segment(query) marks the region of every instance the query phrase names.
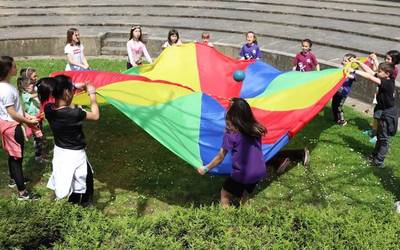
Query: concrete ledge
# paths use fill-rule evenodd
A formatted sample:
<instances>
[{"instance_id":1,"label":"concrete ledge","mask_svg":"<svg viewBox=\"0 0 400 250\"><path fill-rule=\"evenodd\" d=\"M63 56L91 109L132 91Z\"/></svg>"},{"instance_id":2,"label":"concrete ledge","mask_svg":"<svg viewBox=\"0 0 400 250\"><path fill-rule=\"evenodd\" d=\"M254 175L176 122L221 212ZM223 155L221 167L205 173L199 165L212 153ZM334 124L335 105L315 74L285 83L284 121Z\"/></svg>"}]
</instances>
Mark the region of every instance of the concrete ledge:
<instances>
[{"instance_id":1,"label":"concrete ledge","mask_svg":"<svg viewBox=\"0 0 400 250\"><path fill-rule=\"evenodd\" d=\"M55 55L59 56L64 55L65 37L51 37L47 38L37 38L15 39L0 40L0 48L1 54L6 55L14 56L14 57L50 55ZM82 42L85 47L85 55L91 56L100 55L101 51L101 42L103 38L104 34L100 34L99 36L95 36L87 37L82 38Z\"/></svg>"},{"instance_id":2,"label":"concrete ledge","mask_svg":"<svg viewBox=\"0 0 400 250\"><path fill-rule=\"evenodd\" d=\"M0 40L0 47L1 54L15 57L34 56L63 56L63 54L65 43L65 37L50 37L46 38L36 38L18 39ZM295 55L295 54L279 51L262 49L263 53L263 60L277 68L284 71L289 71L292 67L292 61ZM351 93L351 97L360 101L368 104L372 103L373 98L375 91L375 85L362 79L361 79L353 85L353 89ZM100 56L104 40L107 36L107 33L101 33L96 36L87 36L82 38L82 42L85 46L85 54L88 56ZM162 50L161 46L165 39L166 38L152 37L146 37L147 48L151 55L159 55ZM215 47L224 54L237 59L240 50L240 46L236 45L221 43L215 43ZM322 69L326 68L339 67L340 65L330 62L322 60L319 60ZM396 81L396 104L400 111L400 101L399 97L400 91L400 84Z\"/></svg>"}]
</instances>

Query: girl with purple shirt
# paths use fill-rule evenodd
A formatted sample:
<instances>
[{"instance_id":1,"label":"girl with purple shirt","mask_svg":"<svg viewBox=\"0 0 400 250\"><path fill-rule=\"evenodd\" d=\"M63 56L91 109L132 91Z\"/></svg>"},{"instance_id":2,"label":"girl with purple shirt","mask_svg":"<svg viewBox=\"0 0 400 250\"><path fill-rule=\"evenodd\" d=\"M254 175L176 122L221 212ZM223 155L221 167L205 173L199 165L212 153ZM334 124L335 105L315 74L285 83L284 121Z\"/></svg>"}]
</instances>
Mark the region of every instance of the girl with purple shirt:
<instances>
[{"instance_id":1,"label":"girl with purple shirt","mask_svg":"<svg viewBox=\"0 0 400 250\"><path fill-rule=\"evenodd\" d=\"M226 179L221 190L221 205L227 208L234 197L240 198L240 202L243 204L248 200L248 194L252 193L257 183L262 179L266 177L266 169L262 150L261 137L266 134L266 129L262 125L256 121L249 105L243 98L232 98L230 106L226 114L226 129L223 137L223 141L221 149L211 162L204 166L198 168L198 172L203 175L221 163L229 151L231 151L232 157L232 171L231 176Z\"/></svg>"},{"instance_id":2,"label":"girl with purple shirt","mask_svg":"<svg viewBox=\"0 0 400 250\"><path fill-rule=\"evenodd\" d=\"M241 60L260 59L261 57L261 52L259 46L258 47L256 36L254 32L250 31L246 33L246 44L243 45L240 51L240 54Z\"/></svg>"}]
</instances>

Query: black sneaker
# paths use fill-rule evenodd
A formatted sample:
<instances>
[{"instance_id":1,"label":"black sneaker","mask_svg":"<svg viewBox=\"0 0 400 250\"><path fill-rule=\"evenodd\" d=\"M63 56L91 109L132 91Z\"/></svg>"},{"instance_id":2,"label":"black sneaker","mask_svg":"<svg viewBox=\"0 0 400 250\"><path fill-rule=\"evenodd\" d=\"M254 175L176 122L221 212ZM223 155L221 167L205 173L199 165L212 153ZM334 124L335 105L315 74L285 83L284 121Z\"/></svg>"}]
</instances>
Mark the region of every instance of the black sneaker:
<instances>
[{"instance_id":1,"label":"black sneaker","mask_svg":"<svg viewBox=\"0 0 400 250\"><path fill-rule=\"evenodd\" d=\"M9 182L8 187L10 188L14 188L16 187L16 183L14 179L9 179ZM24 183L25 185L30 182L30 179L26 178L24 178Z\"/></svg>"},{"instance_id":2,"label":"black sneaker","mask_svg":"<svg viewBox=\"0 0 400 250\"><path fill-rule=\"evenodd\" d=\"M289 158L287 157L286 157L279 166L277 170L277 174L281 174L285 172L286 168L290 165L291 162Z\"/></svg>"},{"instance_id":3,"label":"black sneaker","mask_svg":"<svg viewBox=\"0 0 400 250\"><path fill-rule=\"evenodd\" d=\"M345 120L340 120L336 123L338 123L338 125L342 126L346 126L347 125L347 121Z\"/></svg>"},{"instance_id":4,"label":"black sneaker","mask_svg":"<svg viewBox=\"0 0 400 250\"><path fill-rule=\"evenodd\" d=\"M9 182L8 187L11 188L15 188L16 187L16 183L14 179L9 179Z\"/></svg>"},{"instance_id":5,"label":"black sneaker","mask_svg":"<svg viewBox=\"0 0 400 250\"><path fill-rule=\"evenodd\" d=\"M25 190L22 194L19 194L18 199L18 200L22 201L31 200L38 200L39 198L39 197Z\"/></svg>"}]
</instances>

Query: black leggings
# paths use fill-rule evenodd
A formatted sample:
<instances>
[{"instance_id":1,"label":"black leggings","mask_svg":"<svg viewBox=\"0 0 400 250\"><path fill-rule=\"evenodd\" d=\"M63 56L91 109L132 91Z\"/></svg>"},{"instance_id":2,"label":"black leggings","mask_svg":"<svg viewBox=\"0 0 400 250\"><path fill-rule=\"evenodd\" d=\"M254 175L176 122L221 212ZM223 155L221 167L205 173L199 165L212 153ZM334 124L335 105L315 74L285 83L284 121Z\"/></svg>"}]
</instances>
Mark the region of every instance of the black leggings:
<instances>
[{"instance_id":1,"label":"black leggings","mask_svg":"<svg viewBox=\"0 0 400 250\"><path fill-rule=\"evenodd\" d=\"M86 186L86 191L84 194L78 193L72 193L69 197L68 201L74 204L78 204L85 207L91 204L92 203L93 193L94 193L93 176L92 170L90 166L89 162L87 162L87 167Z\"/></svg>"},{"instance_id":2,"label":"black leggings","mask_svg":"<svg viewBox=\"0 0 400 250\"><path fill-rule=\"evenodd\" d=\"M14 138L16 142L20 144L21 150L21 158L18 158L13 156L9 156L8 161L10 176L11 179L14 179L15 182L19 191L22 191L26 189L25 182L24 184L24 179L22 165L23 160L24 142L24 135L22 130L21 125L17 125L15 129L15 133Z\"/></svg>"}]
</instances>

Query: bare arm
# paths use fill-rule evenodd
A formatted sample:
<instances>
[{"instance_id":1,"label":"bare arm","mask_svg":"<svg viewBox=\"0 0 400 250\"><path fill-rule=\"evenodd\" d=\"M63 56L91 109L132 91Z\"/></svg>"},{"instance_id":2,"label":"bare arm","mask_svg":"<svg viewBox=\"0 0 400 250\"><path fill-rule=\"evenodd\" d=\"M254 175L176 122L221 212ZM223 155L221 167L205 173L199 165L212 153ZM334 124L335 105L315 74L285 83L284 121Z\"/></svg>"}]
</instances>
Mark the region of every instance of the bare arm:
<instances>
[{"instance_id":1,"label":"bare arm","mask_svg":"<svg viewBox=\"0 0 400 250\"><path fill-rule=\"evenodd\" d=\"M98 104L97 104L95 87L91 85L87 85L87 91L89 95L91 103L91 110L90 112L86 112L86 120L98 120L100 116L99 111Z\"/></svg>"},{"instance_id":2,"label":"bare arm","mask_svg":"<svg viewBox=\"0 0 400 250\"><path fill-rule=\"evenodd\" d=\"M381 79L375 76L375 72L373 72L373 74L359 70L354 70L351 72L353 72L358 75L362 76L362 77L371 81L378 85L382 84L381 83Z\"/></svg>"},{"instance_id":3,"label":"bare arm","mask_svg":"<svg viewBox=\"0 0 400 250\"><path fill-rule=\"evenodd\" d=\"M83 54L81 55L82 61L85 66L84 68L88 69L89 67L89 65L85 56L83 52L84 51L80 52Z\"/></svg>"},{"instance_id":4,"label":"bare arm","mask_svg":"<svg viewBox=\"0 0 400 250\"><path fill-rule=\"evenodd\" d=\"M320 66L319 62L316 66L316 70L319 71L320 71Z\"/></svg>"},{"instance_id":5,"label":"bare arm","mask_svg":"<svg viewBox=\"0 0 400 250\"><path fill-rule=\"evenodd\" d=\"M87 66L86 65L78 63L79 62L74 61L73 56L71 54L67 54L67 59L69 64L75 65L81 67L81 68L85 68L86 70Z\"/></svg>"},{"instance_id":6,"label":"bare arm","mask_svg":"<svg viewBox=\"0 0 400 250\"><path fill-rule=\"evenodd\" d=\"M146 46L143 46L143 52L146 59L149 63L152 63L152 60L147 50Z\"/></svg>"},{"instance_id":7,"label":"bare arm","mask_svg":"<svg viewBox=\"0 0 400 250\"><path fill-rule=\"evenodd\" d=\"M8 113L11 117L14 120L19 123L25 123L29 125L34 125L38 123L37 119L36 118L32 119L29 119L20 114L15 110L14 106L7 106L6 109Z\"/></svg>"},{"instance_id":8,"label":"bare arm","mask_svg":"<svg viewBox=\"0 0 400 250\"><path fill-rule=\"evenodd\" d=\"M209 171L221 163L224 159L228 151L223 148L221 148L217 155L216 155L212 161L203 167L199 168L198 169L197 171L202 175Z\"/></svg>"}]
</instances>

